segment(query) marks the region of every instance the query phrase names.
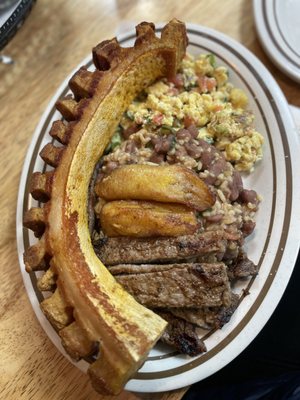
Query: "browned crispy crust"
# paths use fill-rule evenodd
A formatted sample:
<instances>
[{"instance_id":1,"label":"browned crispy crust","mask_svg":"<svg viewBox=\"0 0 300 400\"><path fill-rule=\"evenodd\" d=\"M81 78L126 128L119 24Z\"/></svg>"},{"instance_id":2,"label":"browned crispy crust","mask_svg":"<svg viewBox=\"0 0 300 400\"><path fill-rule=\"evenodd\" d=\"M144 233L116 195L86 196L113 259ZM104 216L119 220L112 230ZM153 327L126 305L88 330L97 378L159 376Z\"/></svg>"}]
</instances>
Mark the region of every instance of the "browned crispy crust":
<instances>
[{"instance_id":1,"label":"browned crispy crust","mask_svg":"<svg viewBox=\"0 0 300 400\"><path fill-rule=\"evenodd\" d=\"M226 270L226 265L222 263L176 263L172 264L152 264L132 265L124 264L111 267L110 271L128 292L132 294L140 303L150 308L170 308L177 307L179 302L182 307L218 307L223 305L229 306L231 302L231 292Z\"/></svg>"},{"instance_id":2,"label":"browned crispy crust","mask_svg":"<svg viewBox=\"0 0 300 400\"><path fill-rule=\"evenodd\" d=\"M40 154L44 161L55 169L46 173L37 172L33 174L30 186L32 197L45 204L43 209L30 209L24 217L24 225L35 232L39 240L25 251L24 260L27 272L45 270L47 275L38 282L41 289L56 289L52 296L42 302L41 307L46 316L61 336L63 344L70 355L77 359L93 352L100 345L98 357L89 367L89 374L95 389L104 394L118 394L127 381L142 364L149 351L164 331L166 323L162 318L138 304L113 278L94 253L89 236L87 216L87 197L89 182L96 164L109 141L123 113L136 95L143 89L162 76L173 77L186 50L187 42L185 25L177 20L173 20L163 28L160 39L155 35L154 24L144 22L136 27L137 37L133 48L121 48L116 38L101 43L93 49L93 59L97 70L92 72L83 67L71 78L69 85L73 95L60 100L56 106L63 116L65 121L55 121L49 134L63 145L47 144Z\"/></svg>"},{"instance_id":3,"label":"browned crispy crust","mask_svg":"<svg viewBox=\"0 0 300 400\"><path fill-rule=\"evenodd\" d=\"M190 356L196 356L202 353L207 351L205 344L199 337L197 333L197 327L184 319L177 317L167 310L156 310L161 317L168 321L168 326L161 338L162 342L168 344L177 349L180 353L187 354Z\"/></svg>"}]
</instances>

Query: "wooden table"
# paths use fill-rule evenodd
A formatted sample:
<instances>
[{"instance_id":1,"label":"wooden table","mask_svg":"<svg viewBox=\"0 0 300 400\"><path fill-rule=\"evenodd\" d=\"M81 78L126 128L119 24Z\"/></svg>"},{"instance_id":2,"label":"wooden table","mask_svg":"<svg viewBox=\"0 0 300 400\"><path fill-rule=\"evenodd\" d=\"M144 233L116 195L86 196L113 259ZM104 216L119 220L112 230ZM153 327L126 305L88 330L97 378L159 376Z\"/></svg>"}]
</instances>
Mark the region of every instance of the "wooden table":
<instances>
[{"instance_id":1,"label":"wooden table","mask_svg":"<svg viewBox=\"0 0 300 400\"><path fill-rule=\"evenodd\" d=\"M90 53L92 47L103 39L113 37L120 23L126 21L167 21L173 17L211 27L227 34L242 43L256 54L265 64L279 83L290 103L300 106L299 86L279 72L270 62L262 50L256 35L250 0L227 0L169 1L153 0L144 1L130 0L90 0L86 1L72 0L38 0L28 20L4 51L15 60L14 66L0 65L1 80L0 89L1 150L0 165L1 193L0 213L1 217L0 230L0 249L2 277L0 281L0 346L1 350L0 365L0 398L12 400L17 399L53 400L57 399L98 399L103 398L93 391L86 376L64 358L52 344L40 326L30 305L20 274L16 247L15 228L15 217L18 186L23 161L34 130L47 104L64 78ZM152 399L181 399L186 389L182 389L168 393L148 396ZM146 397L124 392L116 398L126 400Z\"/></svg>"}]
</instances>

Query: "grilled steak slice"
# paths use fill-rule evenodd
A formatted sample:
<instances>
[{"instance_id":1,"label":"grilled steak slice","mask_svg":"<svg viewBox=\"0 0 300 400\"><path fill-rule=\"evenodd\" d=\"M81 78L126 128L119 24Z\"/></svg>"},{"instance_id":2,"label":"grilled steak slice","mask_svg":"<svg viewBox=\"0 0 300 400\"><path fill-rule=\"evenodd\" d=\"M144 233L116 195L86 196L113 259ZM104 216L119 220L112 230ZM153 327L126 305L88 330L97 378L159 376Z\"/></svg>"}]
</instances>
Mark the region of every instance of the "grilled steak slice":
<instances>
[{"instance_id":1,"label":"grilled steak slice","mask_svg":"<svg viewBox=\"0 0 300 400\"><path fill-rule=\"evenodd\" d=\"M161 311L155 310L160 316L168 322L167 328L160 339L163 342L171 346L176 348L180 353L186 354L190 356L195 356L200 354L206 351L206 347L203 341L199 337L197 333L197 327L194 325L180 318L178 318L166 311Z\"/></svg>"},{"instance_id":2,"label":"grilled steak slice","mask_svg":"<svg viewBox=\"0 0 300 400\"><path fill-rule=\"evenodd\" d=\"M131 294L135 297L138 302L150 308L169 307L204 307L229 306L231 302L231 292L228 278L226 265L222 263L209 264L201 263L187 263L183 264L151 265L121 265L110 267L109 269L119 283Z\"/></svg>"},{"instance_id":3,"label":"grilled steak slice","mask_svg":"<svg viewBox=\"0 0 300 400\"><path fill-rule=\"evenodd\" d=\"M128 264L137 264L161 262L159 263L174 262L189 259L207 254L216 253L224 254L227 242L225 231L210 231L194 235L182 236L171 238L167 237L151 238L133 238L129 237L107 238L100 240L95 246L95 251L98 256L105 265Z\"/></svg>"},{"instance_id":4,"label":"grilled steak slice","mask_svg":"<svg viewBox=\"0 0 300 400\"><path fill-rule=\"evenodd\" d=\"M247 278L250 276L256 276L258 272L258 266L253 263L247 256L245 252L241 251L240 251L237 258L235 259L233 263L228 265L228 275L230 280L243 279Z\"/></svg>"},{"instance_id":5,"label":"grilled steak slice","mask_svg":"<svg viewBox=\"0 0 300 400\"><path fill-rule=\"evenodd\" d=\"M192 308L174 308L170 309L171 313L176 316L183 319L204 329L220 328L229 321L232 315L238 306L239 296L232 293L231 304L227 307L214 307Z\"/></svg>"}]
</instances>

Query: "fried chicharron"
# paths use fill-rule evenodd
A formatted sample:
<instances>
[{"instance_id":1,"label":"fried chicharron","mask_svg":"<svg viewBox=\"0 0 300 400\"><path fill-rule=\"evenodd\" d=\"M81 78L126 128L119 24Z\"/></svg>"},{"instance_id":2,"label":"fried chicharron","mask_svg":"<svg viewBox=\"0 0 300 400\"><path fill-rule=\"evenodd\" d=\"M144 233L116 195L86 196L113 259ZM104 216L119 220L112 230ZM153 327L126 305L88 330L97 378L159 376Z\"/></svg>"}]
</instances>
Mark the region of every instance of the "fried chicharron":
<instances>
[{"instance_id":1,"label":"fried chicharron","mask_svg":"<svg viewBox=\"0 0 300 400\"><path fill-rule=\"evenodd\" d=\"M74 95L58 101L57 108L65 119L53 123L50 135L64 146L58 146L48 143L40 153L46 164L55 167L53 171L43 173L37 172L32 176L30 192L34 198L44 203L43 207L30 209L24 217L24 225L34 231L39 240L25 251L24 258L27 272L46 270L38 284L41 290L52 288L53 294L41 303L41 308L60 336L67 352L74 358L79 359L90 354L98 354L88 371L94 387L101 393L116 394L120 392L129 378L135 373L165 329L166 323L161 317L137 303L116 281L97 257L92 246L88 226L88 215L87 210L89 186L95 166L109 142L124 111L139 92L162 76L173 77L186 50L187 38L184 24L177 20L173 20L163 28L160 39L155 35L154 24L144 22L136 27L137 37L133 48L121 48L116 39L104 41L93 49L93 58L96 69L93 73L82 67L68 83Z\"/></svg>"}]
</instances>

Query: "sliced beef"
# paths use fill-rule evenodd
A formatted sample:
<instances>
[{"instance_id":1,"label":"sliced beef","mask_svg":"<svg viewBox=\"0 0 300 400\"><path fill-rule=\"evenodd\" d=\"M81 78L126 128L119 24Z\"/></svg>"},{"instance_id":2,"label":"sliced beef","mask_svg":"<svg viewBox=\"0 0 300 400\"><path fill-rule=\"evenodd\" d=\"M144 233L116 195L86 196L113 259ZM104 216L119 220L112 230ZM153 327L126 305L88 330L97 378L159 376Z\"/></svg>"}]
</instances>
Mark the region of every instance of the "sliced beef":
<instances>
[{"instance_id":1,"label":"sliced beef","mask_svg":"<svg viewBox=\"0 0 300 400\"><path fill-rule=\"evenodd\" d=\"M223 256L222 261L223 261L227 264L235 262L235 261L238 257L240 250L240 246L238 242L229 240L228 243L226 250Z\"/></svg>"},{"instance_id":2,"label":"sliced beef","mask_svg":"<svg viewBox=\"0 0 300 400\"><path fill-rule=\"evenodd\" d=\"M232 293L230 306L226 307L211 307L195 308L191 309L187 308L174 308L170 310L174 315L200 327L204 329L220 328L229 321L232 315L235 311L238 305L239 296L233 293Z\"/></svg>"},{"instance_id":3,"label":"sliced beef","mask_svg":"<svg viewBox=\"0 0 300 400\"><path fill-rule=\"evenodd\" d=\"M206 351L206 347L203 341L199 337L197 333L197 327L182 319L176 317L169 312L165 311L159 311L155 310L160 316L168 322L167 327L161 338L161 341L171 346L176 348L180 353L186 354L190 356L196 356Z\"/></svg>"},{"instance_id":4,"label":"sliced beef","mask_svg":"<svg viewBox=\"0 0 300 400\"><path fill-rule=\"evenodd\" d=\"M183 264L151 265L121 265L110 267L109 269L119 283L141 304L147 307L151 308L192 307L204 307L229 306L231 302L231 292L228 278L226 265L222 263L209 264L191 263Z\"/></svg>"},{"instance_id":5,"label":"sliced beef","mask_svg":"<svg viewBox=\"0 0 300 400\"><path fill-rule=\"evenodd\" d=\"M247 256L245 252L241 251L240 251L237 258L235 259L233 263L228 265L228 276L230 280L243 279L247 278L250 276L256 276L258 272L258 266L253 263Z\"/></svg>"},{"instance_id":6,"label":"sliced beef","mask_svg":"<svg viewBox=\"0 0 300 400\"><path fill-rule=\"evenodd\" d=\"M149 238L133 238L129 237L105 238L94 244L95 251L98 256L105 265L128 264L153 263L158 262L163 263L172 262L176 262L193 258L209 254L225 253L227 241L225 231L209 231L194 235L182 236L171 238L167 237Z\"/></svg>"},{"instance_id":7,"label":"sliced beef","mask_svg":"<svg viewBox=\"0 0 300 400\"><path fill-rule=\"evenodd\" d=\"M230 306L226 307L220 307L218 312L216 314L214 310L215 309L210 308L207 312L207 322L213 324L215 328L221 329L226 323L228 323L239 304L239 296L236 294L232 293L231 296L231 302Z\"/></svg>"}]
</instances>

